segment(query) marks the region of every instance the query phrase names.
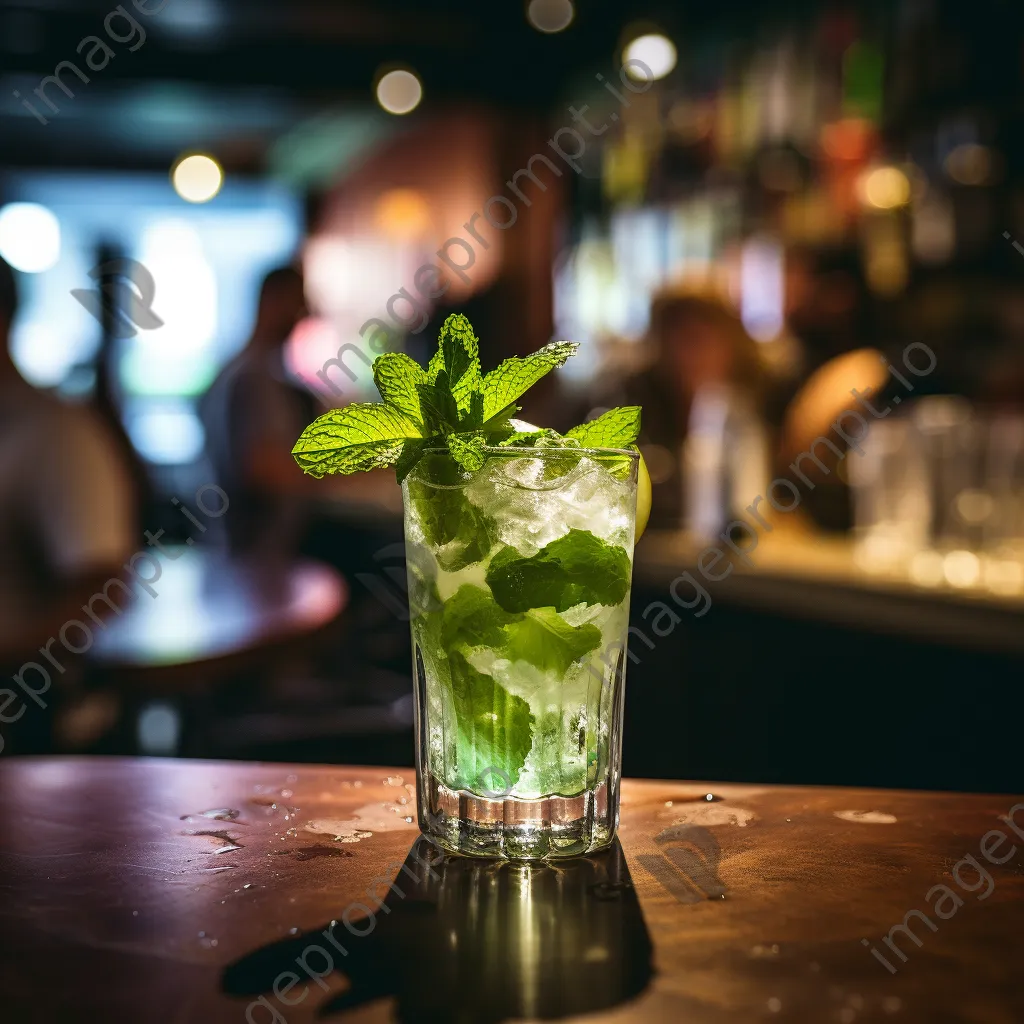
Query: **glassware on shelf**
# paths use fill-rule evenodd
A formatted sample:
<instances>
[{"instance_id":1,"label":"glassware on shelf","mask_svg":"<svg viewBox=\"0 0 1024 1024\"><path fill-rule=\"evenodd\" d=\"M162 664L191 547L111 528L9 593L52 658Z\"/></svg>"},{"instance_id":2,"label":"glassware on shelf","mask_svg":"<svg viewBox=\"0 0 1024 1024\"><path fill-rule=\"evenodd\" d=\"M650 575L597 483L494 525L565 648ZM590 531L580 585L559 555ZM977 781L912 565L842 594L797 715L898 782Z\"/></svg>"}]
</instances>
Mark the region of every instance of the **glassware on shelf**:
<instances>
[{"instance_id":1,"label":"glassware on shelf","mask_svg":"<svg viewBox=\"0 0 1024 1024\"><path fill-rule=\"evenodd\" d=\"M862 443L864 454L857 457L852 451L848 457L848 474L853 491L857 563L870 572L908 572L916 556L927 548L931 512L927 468L921 443L913 422L906 418L898 419L890 418L872 423L868 435Z\"/></svg>"}]
</instances>

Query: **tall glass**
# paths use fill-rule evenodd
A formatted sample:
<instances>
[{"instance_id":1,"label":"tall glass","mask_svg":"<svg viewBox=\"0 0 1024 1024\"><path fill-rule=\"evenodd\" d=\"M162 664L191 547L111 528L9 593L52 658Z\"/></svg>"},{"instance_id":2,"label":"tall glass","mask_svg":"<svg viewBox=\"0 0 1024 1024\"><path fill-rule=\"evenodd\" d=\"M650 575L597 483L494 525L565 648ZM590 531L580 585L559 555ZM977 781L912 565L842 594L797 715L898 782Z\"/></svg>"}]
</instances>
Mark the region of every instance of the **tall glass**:
<instances>
[{"instance_id":1,"label":"tall glass","mask_svg":"<svg viewBox=\"0 0 1024 1024\"><path fill-rule=\"evenodd\" d=\"M618 823L623 696L636 507L637 455L622 450L491 448L478 472L463 472L444 451L427 453L403 484L416 704L418 807L421 829L445 849L463 854L514 859L544 859L581 855L610 845Z\"/></svg>"}]
</instances>

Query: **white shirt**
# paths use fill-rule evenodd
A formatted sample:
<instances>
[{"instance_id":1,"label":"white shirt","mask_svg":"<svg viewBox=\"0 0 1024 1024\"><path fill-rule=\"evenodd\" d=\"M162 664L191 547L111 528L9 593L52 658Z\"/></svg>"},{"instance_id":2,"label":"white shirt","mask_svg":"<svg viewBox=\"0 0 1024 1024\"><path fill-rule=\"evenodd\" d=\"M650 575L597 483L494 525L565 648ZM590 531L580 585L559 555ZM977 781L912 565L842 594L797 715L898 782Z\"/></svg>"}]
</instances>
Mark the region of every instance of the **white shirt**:
<instances>
[{"instance_id":1,"label":"white shirt","mask_svg":"<svg viewBox=\"0 0 1024 1024\"><path fill-rule=\"evenodd\" d=\"M91 410L66 404L18 379L0 386L0 637L17 639L18 620L29 621L37 599L59 590L62 580L94 570L117 571L139 545L135 532L134 497L130 476L107 429Z\"/></svg>"}]
</instances>

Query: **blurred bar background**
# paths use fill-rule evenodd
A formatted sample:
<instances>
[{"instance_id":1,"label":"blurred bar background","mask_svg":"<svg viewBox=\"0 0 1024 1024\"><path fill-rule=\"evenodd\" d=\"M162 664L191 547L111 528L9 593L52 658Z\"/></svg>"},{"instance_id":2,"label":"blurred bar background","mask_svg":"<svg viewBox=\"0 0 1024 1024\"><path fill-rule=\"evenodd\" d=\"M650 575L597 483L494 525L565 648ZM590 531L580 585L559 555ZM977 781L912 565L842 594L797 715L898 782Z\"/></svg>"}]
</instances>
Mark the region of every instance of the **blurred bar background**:
<instances>
[{"instance_id":1,"label":"blurred bar background","mask_svg":"<svg viewBox=\"0 0 1024 1024\"><path fill-rule=\"evenodd\" d=\"M0 666L15 698L0 706L5 751L161 754L387 764L412 762L412 711L400 496L389 473L309 483L287 454L300 428L321 408L377 399L369 366L377 353L396 348L425 359L448 312L465 311L481 339L484 366L563 337L582 342L581 354L530 396L523 418L562 430L617 403L644 405L642 448L655 488L651 528L637 548L624 762L625 774L679 778L1015 791L1024 783L1013 742L1024 646L1024 15L1015 0L687 4L549 0L520 3L221 0L1 0L0 18L0 250L17 288L0 287L0 326L9 321L10 369L0 376ZM135 586L132 602L84 619L80 608L117 573Z\"/></svg>"}]
</instances>

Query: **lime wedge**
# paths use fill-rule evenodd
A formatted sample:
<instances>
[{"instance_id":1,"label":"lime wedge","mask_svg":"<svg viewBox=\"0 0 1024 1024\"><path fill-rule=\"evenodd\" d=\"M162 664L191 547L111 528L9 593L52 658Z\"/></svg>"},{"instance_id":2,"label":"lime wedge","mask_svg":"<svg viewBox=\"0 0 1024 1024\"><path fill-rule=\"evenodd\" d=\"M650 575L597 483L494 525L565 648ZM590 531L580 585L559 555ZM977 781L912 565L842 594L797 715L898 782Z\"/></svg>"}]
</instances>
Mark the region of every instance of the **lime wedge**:
<instances>
[{"instance_id":1,"label":"lime wedge","mask_svg":"<svg viewBox=\"0 0 1024 1024\"><path fill-rule=\"evenodd\" d=\"M645 462L641 454L639 461L637 491L635 542L639 541L645 530L650 516L652 497L652 488L651 479Z\"/></svg>"}]
</instances>

